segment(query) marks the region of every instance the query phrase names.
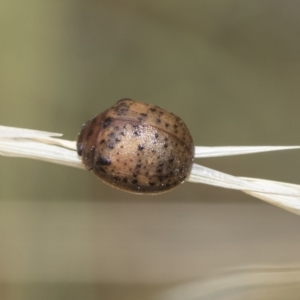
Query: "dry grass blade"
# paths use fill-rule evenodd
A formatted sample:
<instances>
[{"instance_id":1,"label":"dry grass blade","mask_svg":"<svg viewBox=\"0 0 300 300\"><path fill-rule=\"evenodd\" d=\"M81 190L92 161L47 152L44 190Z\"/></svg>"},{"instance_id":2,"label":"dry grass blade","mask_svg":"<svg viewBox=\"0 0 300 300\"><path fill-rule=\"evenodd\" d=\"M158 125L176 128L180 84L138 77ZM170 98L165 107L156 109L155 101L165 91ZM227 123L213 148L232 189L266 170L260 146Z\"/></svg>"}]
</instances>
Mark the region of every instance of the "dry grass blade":
<instances>
[{"instance_id":1,"label":"dry grass blade","mask_svg":"<svg viewBox=\"0 0 300 300\"><path fill-rule=\"evenodd\" d=\"M240 190L262 200L285 209L289 211L300 215L300 186L298 185L261 179L251 178L237 177L202 166L195 164L194 163L191 174L188 180L191 182L202 183L222 187L224 188Z\"/></svg>"},{"instance_id":2,"label":"dry grass blade","mask_svg":"<svg viewBox=\"0 0 300 300\"><path fill-rule=\"evenodd\" d=\"M16 157L23 157L45 161L74 167L84 169L83 165L76 152L76 142L55 138L63 135L62 134L26 129L0 126L0 155ZM300 214L300 186L298 185L259 179L237 177L202 166L194 163L188 181L198 183L202 183L232 189L240 190L253 196L297 214ZM299 146L262 146L258 147L195 147L196 157L207 157L246 154L270 151L300 148Z\"/></svg>"},{"instance_id":3,"label":"dry grass blade","mask_svg":"<svg viewBox=\"0 0 300 300\"><path fill-rule=\"evenodd\" d=\"M0 126L0 155L15 157L21 157L35 159L45 161L52 163L60 164L84 169L82 164L76 153L76 142L61 139L53 138L53 136L62 136L62 134L27 129L10 127Z\"/></svg>"},{"instance_id":4,"label":"dry grass blade","mask_svg":"<svg viewBox=\"0 0 300 300\"><path fill-rule=\"evenodd\" d=\"M195 149L195 158L219 157L224 156L242 155L245 154L257 153L275 151L284 150L295 149L299 149L300 147L300 146L232 146L210 147L204 147L196 146Z\"/></svg>"},{"instance_id":5,"label":"dry grass blade","mask_svg":"<svg viewBox=\"0 0 300 300\"><path fill-rule=\"evenodd\" d=\"M39 141L23 139L18 139L16 140L8 140L6 141L0 140L0 154L4 156L19 157L30 158L63 165L84 169L84 168L75 151L69 149Z\"/></svg>"},{"instance_id":6,"label":"dry grass blade","mask_svg":"<svg viewBox=\"0 0 300 300\"><path fill-rule=\"evenodd\" d=\"M64 134L35 130L22 128L18 128L5 126L0 126L0 138L29 138L48 137L55 137L53 136L59 137L63 135Z\"/></svg>"},{"instance_id":7,"label":"dry grass blade","mask_svg":"<svg viewBox=\"0 0 300 300\"><path fill-rule=\"evenodd\" d=\"M253 299L254 294L256 299L273 299L271 296L279 293L280 297L275 299L286 299L286 289L294 289L294 293L298 293L300 284L300 268L284 268L275 267L271 268L252 268L232 271L215 278L207 279L209 280L194 281L179 285L169 289L157 299L166 300L179 300L183 299L188 300L200 300L241 299ZM294 297L291 299L299 299Z\"/></svg>"}]
</instances>

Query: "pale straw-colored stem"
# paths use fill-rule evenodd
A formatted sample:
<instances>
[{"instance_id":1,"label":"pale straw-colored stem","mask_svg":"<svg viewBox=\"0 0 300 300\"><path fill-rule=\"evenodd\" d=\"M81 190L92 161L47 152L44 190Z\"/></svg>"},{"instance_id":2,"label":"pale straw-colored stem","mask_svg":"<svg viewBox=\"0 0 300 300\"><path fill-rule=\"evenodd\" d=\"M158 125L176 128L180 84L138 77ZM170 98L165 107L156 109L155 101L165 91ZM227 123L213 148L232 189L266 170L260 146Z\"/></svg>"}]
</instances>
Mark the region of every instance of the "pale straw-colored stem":
<instances>
[{"instance_id":1,"label":"pale straw-colored stem","mask_svg":"<svg viewBox=\"0 0 300 300\"><path fill-rule=\"evenodd\" d=\"M16 157L23 157L45 161L74 167L84 169L84 167L76 151L76 142L65 140L59 138L62 134L19 128L0 126L0 155ZM214 170L194 163L188 181L198 183L202 183L232 189L240 190L246 193L292 212L300 215L300 186L298 185L259 179L238 177ZM195 157L211 157L246 154L270 151L294 149L299 148L299 146L258 146L260 147L248 146L239 147L233 146L225 147L195 147Z\"/></svg>"},{"instance_id":2,"label":"pale straw-colored stem","mask_svg":"<svg viewBox=\"0 0 300 300\"><path fill-rule=\"evenodd\" d=\"M298 297L294 298L299 292L300 278L300 268L284 267L260 268L244 268L229 270L221 275L211 278L191 281L171 287L161 294L159 298L161 300L207 300L236 299L250 299L254 296L255 299L273 299L274 296L274 292L282 298L279 299L291 299L286 293L287 290L292 291L293 299L298 299Z\"/></svg>"}]
</instances>

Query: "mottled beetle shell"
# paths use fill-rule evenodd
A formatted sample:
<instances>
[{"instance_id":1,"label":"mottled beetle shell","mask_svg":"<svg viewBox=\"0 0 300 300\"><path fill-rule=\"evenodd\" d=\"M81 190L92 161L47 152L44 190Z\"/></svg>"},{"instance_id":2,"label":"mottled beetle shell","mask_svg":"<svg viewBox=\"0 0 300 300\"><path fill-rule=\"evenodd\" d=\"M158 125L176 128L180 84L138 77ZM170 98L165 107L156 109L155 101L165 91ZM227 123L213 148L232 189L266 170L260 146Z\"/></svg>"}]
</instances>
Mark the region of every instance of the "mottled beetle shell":
<instances>
[{"instance_id":1,"label":"mottled beetle shell","mask_svg":"<svg viewBox=\"0 0 300 300\"><path fill-rule=\"evenodd\" d=\"M167 191L181 184L187 177L191 170L194 154L194 144L188 129L181 119L173 114L157 106L146 104L129 99L122 99L110 108L84 124L78 136L77 143L77 151L87 169L92 170L100 179L108 184L126 191L135 193L154 194Z\"/></svg>"}]
</instances>

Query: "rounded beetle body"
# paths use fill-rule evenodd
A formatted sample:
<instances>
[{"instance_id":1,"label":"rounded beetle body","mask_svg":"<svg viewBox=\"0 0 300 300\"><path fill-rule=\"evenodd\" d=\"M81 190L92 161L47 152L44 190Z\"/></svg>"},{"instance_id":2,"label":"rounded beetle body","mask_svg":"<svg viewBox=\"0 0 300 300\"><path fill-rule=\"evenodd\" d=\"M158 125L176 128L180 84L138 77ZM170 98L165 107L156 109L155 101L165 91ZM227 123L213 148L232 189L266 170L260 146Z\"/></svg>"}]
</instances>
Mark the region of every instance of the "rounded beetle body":
<instances>
[{"instance_id":1,"label":"rounded beetle body","mask_svg":"<svg viewBox=\"0 0 300 300\"><path fill-rule=\"evenodd\" d=\"M194 144L188 129L182 120L173 114L157 106L146 104L130 99L122 99L110 108L84 124L78 136L77 143L77 151L87 169L92 171L105 183L129 192L144 194L155 194L168 191L182 183L190 173L194 156Z\"/></svg>"}]
</instances>

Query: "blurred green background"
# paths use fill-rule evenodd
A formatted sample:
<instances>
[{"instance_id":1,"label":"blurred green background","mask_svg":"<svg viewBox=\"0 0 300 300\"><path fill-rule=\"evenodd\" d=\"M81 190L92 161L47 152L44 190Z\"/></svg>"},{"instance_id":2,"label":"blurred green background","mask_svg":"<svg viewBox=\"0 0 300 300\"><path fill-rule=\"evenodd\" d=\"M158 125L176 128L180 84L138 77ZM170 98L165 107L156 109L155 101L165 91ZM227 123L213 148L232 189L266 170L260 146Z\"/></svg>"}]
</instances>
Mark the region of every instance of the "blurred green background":
<instances>
[{"instance_id":1,"label":"blurred green background","mask_svg":"<svg viewBox=\"0 0 300 300\"><path fill-rule=\"evenodd\" d=\"M300 145L299 129L300 59L300 1L174 1L166 0L96 1L0 0L0 125L29 128L63 133L66 139L75 139L83 123L122 98L127 97L161 106L180 116L190 129L197 146L254 145ZM177 283L203 277L224 268L247 265L282 264L296 265L300 262L299 217L238 192L198 184L186 183L169 193L157 196L140 196L123 193L101 183L90 173L61 166L23 159L0 157L0 299L153 299L163 290ZM199 160L198 163L235 175L263 178L300 184L300 166L299 151L282 152Z\"/></svg>"}]
</instances>

